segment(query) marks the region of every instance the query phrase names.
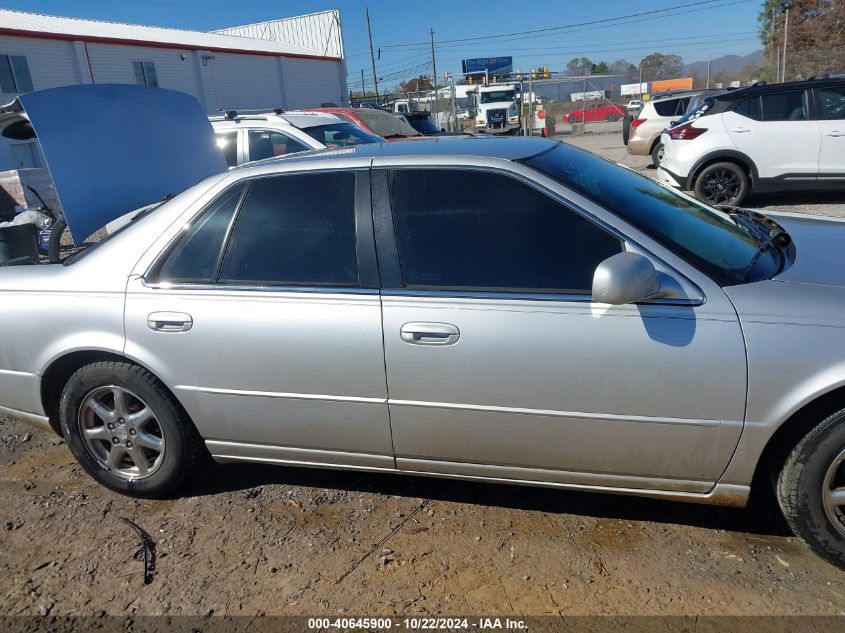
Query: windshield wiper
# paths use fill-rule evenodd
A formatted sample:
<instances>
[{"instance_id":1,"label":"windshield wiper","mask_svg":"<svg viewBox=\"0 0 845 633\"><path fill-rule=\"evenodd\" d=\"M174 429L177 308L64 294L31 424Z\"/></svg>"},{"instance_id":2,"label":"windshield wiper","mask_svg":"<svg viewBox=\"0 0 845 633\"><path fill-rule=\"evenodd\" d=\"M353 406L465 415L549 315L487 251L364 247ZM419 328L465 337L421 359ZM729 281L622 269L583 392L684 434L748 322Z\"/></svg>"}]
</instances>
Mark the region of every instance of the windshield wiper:
<instances>
[{"instance_id":1,"label":"windshield wiper","mask_svg":"<svg viewBox=\"0 0 845 633\"><path fill-rule=\"evenodd\" d=\"M746 281L764 252L774 247L778 247L778 253L781 269L785 263L786 257L783 251L791 243L791 237L779 224L767 216L745 208L732 208L724 210L737 225L743 228L759 242L758 248L743 273L742 280Z\"/></svg>"},{"instance_id":2,"label":"windshield wiper","mask_svg":"<svg viewBox=\"0 0 845 633\"><path fill-rule=\"evenodd\" d=\"M387 139L398 138L408 138L408 134L395 133L397 134L384 135L383 138Z\"/></svg>"}]
</instances>

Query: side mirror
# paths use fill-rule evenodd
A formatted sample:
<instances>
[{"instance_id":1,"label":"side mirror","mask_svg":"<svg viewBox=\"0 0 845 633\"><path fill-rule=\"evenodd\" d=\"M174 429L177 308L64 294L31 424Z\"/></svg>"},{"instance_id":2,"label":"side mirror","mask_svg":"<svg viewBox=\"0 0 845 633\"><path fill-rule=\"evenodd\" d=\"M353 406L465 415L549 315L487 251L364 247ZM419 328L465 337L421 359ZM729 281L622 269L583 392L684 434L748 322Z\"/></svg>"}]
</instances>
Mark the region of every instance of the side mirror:
<instances>
[{"instance_id":1,"label":"side mirror","mask_svg":"<svg viewBox=\"0 0 845 633\"><path fill-rule=\"evenodd\" d=\"M599 264L594 274L592 289L593 301L616 305L634 303L658 296L660 292L660 284L658 275L652 263L645 257L639 254L630 252L623 252L612 256Z\"/></svg>"}]
</instances>

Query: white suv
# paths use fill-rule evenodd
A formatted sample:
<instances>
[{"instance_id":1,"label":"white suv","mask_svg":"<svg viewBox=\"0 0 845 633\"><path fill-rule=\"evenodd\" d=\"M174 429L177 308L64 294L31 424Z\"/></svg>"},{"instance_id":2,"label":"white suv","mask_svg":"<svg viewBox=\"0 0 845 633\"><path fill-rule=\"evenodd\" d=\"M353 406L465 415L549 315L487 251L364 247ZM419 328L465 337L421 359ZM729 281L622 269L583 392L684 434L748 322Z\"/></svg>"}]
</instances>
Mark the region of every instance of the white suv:
<instances>
[{"instance_id":1,"label":"white suv","mask_svg":"<svg viewBox=\"0 0 845 633\"><path fill-rule=\"evenodd\" d=\"M209 117L220 147L230 167L253 161L315 149L333 148L366 143L384 142L382 138L332 114L277 110L269 113L249 114L230 111L223 116Z\"/></svg>"},{"instance_id":2,"label":"white suv","mask_svg":"<svg viewBox=\"0 0 845 633\"><path fill-rule=\"evenodd\" d=\"M698 109L690 113L661 135L664 151L658 174L659 180L666 184L694 191L696 198L713 205L738 206L751 192L845 188L845 80L824 78L783 84L759 85L722 94L706 99Z\"/></svg>"}]
</instances>

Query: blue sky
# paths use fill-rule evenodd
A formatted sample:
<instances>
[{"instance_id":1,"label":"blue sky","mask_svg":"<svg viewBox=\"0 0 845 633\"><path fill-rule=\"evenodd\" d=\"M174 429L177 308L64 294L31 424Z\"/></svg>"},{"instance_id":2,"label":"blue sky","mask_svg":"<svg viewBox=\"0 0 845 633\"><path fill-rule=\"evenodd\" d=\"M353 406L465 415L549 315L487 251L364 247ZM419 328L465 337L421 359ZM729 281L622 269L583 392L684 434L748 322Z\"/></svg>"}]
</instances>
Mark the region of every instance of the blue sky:
<instances>
[{"instance_id":1,"label":"blue sky","mask_svg":"<svg viewBox=\"0 0 845 633\"><path fill-rule=\"evenodd\" d=\"M668 12L611 20L623 16L692 4L692 0L654 0L634 3L629 0L604 0L596 3L569 0L521 2L517 0L477 0L465 1L371 0L367 2L348 0L299 0L295 2L274 0L201 0L0 0L3 8L152 25L208 30L330 9L341 10L351 88L360 83L360 69L364 67L368 86L371 78L364 9L369 6L375 47L381 47L381 59L377 61L378 74L392 87L398 79L430 73L429 28L435 29L435 41L479 38L605 20L593 25L462 42L444 42L437 45L438 75L447 69L459 73L461 58L512 55L515 67L523 70L547 64L553 71L562 70L571 58L583 55L597 61L624 58L636 63L650 52L679 53L687 63L728 54L747 54L760 47L756 19L763 0L712 0Z\"/></svg>"}]
</instances>

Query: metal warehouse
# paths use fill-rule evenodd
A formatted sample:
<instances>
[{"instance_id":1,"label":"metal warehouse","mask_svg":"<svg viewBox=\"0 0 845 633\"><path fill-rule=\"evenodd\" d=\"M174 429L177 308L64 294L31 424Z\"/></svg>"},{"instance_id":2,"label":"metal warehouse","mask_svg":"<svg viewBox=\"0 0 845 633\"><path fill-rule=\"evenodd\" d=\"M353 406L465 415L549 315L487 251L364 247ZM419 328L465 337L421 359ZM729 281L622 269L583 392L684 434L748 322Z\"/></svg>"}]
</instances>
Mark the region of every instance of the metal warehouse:
<instances>
[{"instance_id":1,"label":"metal warehouse","mask_svg":"<svg viewBox=\"0 0 845 633\"><path fill-rule=\"evenodd\" d=\"M6 103L25 92L75 84L108 83L135 83L178 90L194 96L211 115L221 109L290 108L313 107L328 103L345 105L348 101L342 32L339 11L330 11L207 32L145 26L0 10L0 102ZM8 141L0 141L0 170L45 166L37 143Z\"/></svg>"}]
</instances>

